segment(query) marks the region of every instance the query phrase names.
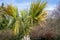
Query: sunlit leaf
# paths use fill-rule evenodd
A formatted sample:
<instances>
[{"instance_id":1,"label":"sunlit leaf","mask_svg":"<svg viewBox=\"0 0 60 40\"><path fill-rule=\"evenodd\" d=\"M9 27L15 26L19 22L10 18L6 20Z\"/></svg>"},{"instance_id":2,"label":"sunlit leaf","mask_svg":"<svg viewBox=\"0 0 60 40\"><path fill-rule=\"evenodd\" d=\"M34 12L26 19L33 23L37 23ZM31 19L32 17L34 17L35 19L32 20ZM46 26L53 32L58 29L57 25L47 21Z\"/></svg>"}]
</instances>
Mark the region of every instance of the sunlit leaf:
<instances>
[{"instance_id":1,"label":"sunlit leaf","mask_svg":"<svg viewBox=\"0 0 60 40\"><path fill-rule=\"evenodd\" d=\"M16 18L18 14L18 9L15 7L11 5L8 5L5 9L4 7L4 12L7 14L13 16L16 20Z\"/></svg>"},{"instance_id":2,"label":"sunlit leaf","mask_svg":"<svg viewBox=\"0 0 60 40\"><path fill-rule=\"evenodd\" d=\"M45 7L47 3L48 2L42 2L42 3L39 1L35 2L37 3L32 3L29 11L30 16L34 19L32 20L36 22L37 21L39 20L37 19L40 14L41 14Z\"/></svg>"}]
</instances>

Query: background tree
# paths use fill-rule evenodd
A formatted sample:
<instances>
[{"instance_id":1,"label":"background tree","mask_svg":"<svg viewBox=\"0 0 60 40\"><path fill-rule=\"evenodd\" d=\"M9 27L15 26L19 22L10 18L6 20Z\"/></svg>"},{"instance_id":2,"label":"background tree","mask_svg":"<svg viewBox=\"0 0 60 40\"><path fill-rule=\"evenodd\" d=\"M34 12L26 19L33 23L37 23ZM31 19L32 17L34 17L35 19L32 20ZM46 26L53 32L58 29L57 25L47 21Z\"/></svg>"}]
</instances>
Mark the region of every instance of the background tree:
<instances>
[{"instance_id":1,"label":"background tree","mask_svg":"<svg viewBox=\"0 0 60 40\"><path fill-rule=\"evenodd\" d=\"M51 27L49 28L54 32L56 33L54 33L56 37L56 40L60 40L59 35L60 37L59 31L60 33L60 24L59 26L60 22L59 19L60 21L60 4L59 4L53 9L55 10L51 11L51 15L48 15L47 21L47 25L45 26L49 27ZM52 29L53 29L54 30L52 30Z\"/></svg>"}]
</instances>

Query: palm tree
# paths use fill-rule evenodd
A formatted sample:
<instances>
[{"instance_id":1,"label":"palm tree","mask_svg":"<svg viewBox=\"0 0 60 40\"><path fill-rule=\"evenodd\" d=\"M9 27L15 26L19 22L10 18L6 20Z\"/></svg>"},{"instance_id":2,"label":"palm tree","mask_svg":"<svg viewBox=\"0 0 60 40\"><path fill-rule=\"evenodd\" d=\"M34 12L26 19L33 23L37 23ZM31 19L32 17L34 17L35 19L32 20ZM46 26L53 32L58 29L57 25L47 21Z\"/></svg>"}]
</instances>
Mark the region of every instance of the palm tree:
<instances>
[{"instance_id":1,"label":"palm tree","mask_svg":"<svg viewBox=\"0 0 60 40\"><path fill-rule=\"evenodd\" d=\"M9 23L6 23L8 28L12 27L12 30L14 34L16 37L13 39L17 40L18 39L19 40L29 33L30 28L31 24L29 20L30 19L27 11L23 10L25 11L21 11L21 17L19 17L18 13L18 9L15 7L11 5L6 6L8 7L2 7L3 11L2 9L4 15L7 15L7 17L9 21ZM10 19L11 19L11 20L10 21ZM14 22L13 23L13 21L14 21Z\"/></svg>"},{"instance_id":2,"label":"palm tree","mask_svg":"<svg viewBox=\"0 0 60 40\"><path fill-rule=\"evenodd\" d=\"M0 6L0 18L1 20L0 20L0 32L1 33L0 36L4 36L0 38L0 40L3 40L3 39L6 40L6 39L8 40L11 39L14 35L13 35L13 31L10 29L11 26L13 27L12 24L15 24L9 20L13 19L11 18L11 16L7 14L4 13L8 13L5 11L6 7L5 7L3 5L2 6ZM7 36L8 38L6 38ZM7 11L8 11L8 8ZM2 6L3 6L3 7ZM8 27L9 27L9 28ZM7 35L6 35L7 34Z\"/></svg>"},{"instance_id":3,"label":"palm tree","mask_svg":"<svg viewBox=\"0 0 60 40\"><path fill-rule=\"evenodd\" d=\"M30 33L31 27L32 27L36 24L34 23L38 23L39 21L39 17L45 7L47 3L45 2L41 3L40 1L35 2L37 3L32 3L29 11L24 11L26 10L21 11L21 17L17 14L20 14L18 12L18 8L15 7L11 5L9 5L5 7L3 6L4 7L0 7L0 10L2 10L4 15L7 15L6 18L10 18L8 19L9 22L5 23L6 25L7 23L7 28L9 26L8 30L9 28L11 31L10 27L12 26L12 32L14 35L15 36L13 40L21 40L22 38ZM13 19L11 20L13 21L9 20L10 19ZM11 21L11 24L10 22L10 21Z\"/></svg>"},{"instance_id":4,"label":"palm tree","mask_svg":"<svg viewBox=\"0 0 60 40\"><path fill-rule=\"evenodd\" d=\"M45 9L46 3L47 2L41 3L39 1L35 3L32 3L30 8L29 12L24 10L22 11L21 11L20 24L18 37L16 39L20 40L22 38L25 36L29 35L31 29L35 23L35 22L38 23L40 15L40 14L42 15L44 15L40 13L43 13L41 12L45 13L43 12L44 7Z\"/></svg>"},{"instance_id":5,"label":"palm tree","mask_svg":"<svg viewBox=\"0 0 60 40\"><path fill-rule=\"evenodd\" d=\"M48 2L43 2L37 1L36 3L32 3L30 7L29 13L33 20L33 23L37 21L38 23L38 16L40 16L40 15L43 11L43 10L45 7L47 3Z\"/></svg>"},{"instance_id":6,"label":"palm tree","mask_svg":"<svg viewBox=\"0 0 60 40\"><path fill-rule=\"evenodd\" d=\"M19 24L20 22L19 26L20 24L19 28L19 32L17 37L15 38L19 40L21 39L25 37L23 36L27 36L29 33L31 29L32 23L30 22L30 18L27 11L23 10L21 12L21 17L18 19L20 20ZM17 27L16 30L18 30Z\"/></svg>"},{"instance_id":7,"label":"palm tree","mask_svg":"<svg viewBox=\"0 0 60 40\"><path fill-rule=\"evenodd\" d=\"M38 34L37 27L39 30L40 26L39 21L41 21L41 19L44 19L43 15L44 17L46 13L43 11L46 6L47 2L44 2L38 1L36 2L31 4L29 12L30 17L33 19L33 23L32 21L34 27L33 27L31 32L30 33L30 38L33 40L34 38L34 37L38 38L37 37L38 35L37 32ZM34 36L34 34L33 34L34 32L37 36ZM32 35L33 35L33 36L32 36Z\"/></svg>"}]
</instances>

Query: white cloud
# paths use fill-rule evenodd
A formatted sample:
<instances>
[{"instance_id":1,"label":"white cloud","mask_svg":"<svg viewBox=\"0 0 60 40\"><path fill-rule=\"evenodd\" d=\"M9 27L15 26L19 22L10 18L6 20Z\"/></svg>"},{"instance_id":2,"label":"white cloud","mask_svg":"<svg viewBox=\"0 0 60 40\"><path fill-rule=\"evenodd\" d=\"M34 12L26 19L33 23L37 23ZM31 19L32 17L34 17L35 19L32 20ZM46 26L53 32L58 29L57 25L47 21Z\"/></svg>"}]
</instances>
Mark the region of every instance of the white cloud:
<instances>
[{"instance_id":1,"label":"white cloud","mask_svg":"<svg viewBox=\"0 0 60 40\"><path fill-rule=\"evenodd\" d=\"M25 9L29 9L31 3L29 2L23 2L21 3L14 3L15 6L18 7L19 10Z\"/></svg>"},{"instance_id":2,"label":"white cloud","mask_svg":"<svg viewBox=\"0 0 60 40\"><path fill-rule=\"evenodd\" d=\"M49 5L44 9L47 10L55 10L53 9L57 6L55 5Z\"/></svg>"}]
</instances>

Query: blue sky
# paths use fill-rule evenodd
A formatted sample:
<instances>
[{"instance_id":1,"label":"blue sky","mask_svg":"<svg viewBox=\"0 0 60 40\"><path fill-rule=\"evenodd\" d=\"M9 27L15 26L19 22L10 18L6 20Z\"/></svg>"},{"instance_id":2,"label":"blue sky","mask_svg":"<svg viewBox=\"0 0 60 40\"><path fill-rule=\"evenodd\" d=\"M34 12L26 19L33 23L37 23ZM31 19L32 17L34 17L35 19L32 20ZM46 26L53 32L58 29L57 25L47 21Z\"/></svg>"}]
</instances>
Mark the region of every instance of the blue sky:
<instances>
[{"instance_id":1,"label":"blue sky","mask_svg":"<svg viewBox=\"0 0 60 40\"><path fill-rule=\"evenodd\" d=\"M0 6L3 1L7 6L7 4L11 4L17 7L18 7L19 11L23 9L29 9L30 5L33 0L0 0ZM58 4L59 0L41 0L43 1L47 1L48 3L46 8L45 9L51 10ZM35 0L35 1L36 1L37 0Z\"/></svg>"}]
</instances>

